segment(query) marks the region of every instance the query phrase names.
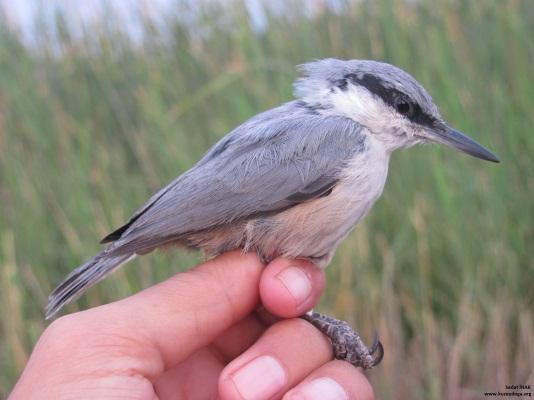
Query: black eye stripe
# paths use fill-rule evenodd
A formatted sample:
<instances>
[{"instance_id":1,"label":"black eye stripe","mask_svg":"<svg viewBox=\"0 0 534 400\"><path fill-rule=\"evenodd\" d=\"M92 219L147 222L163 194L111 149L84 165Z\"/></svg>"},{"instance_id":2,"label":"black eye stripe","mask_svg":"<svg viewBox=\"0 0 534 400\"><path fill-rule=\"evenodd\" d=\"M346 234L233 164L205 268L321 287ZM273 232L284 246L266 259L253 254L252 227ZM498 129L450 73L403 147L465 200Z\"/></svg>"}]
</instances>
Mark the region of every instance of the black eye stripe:
<instances>
[{"instance_id":1,"label":"black eye stripe","mask_svg":"<svg viewBox=\"0 0 534 400\"><path fill-rule=\"evenodd\" d=\"M367 74L358 75L356 74L348 74L342 79L332 83L342 90L347 90L348 84L350 82L364 87L374 94L378 96L387 104L395 108L397 103L401 100L411 103L413 110L410 115L406 115L407 118L416 123L427 126L432 126L436 122L434 118L423 112L420 106L409 98L403 93L395 89L385 87L380 79L373 75Z\"/></svg>"}]
</instances>

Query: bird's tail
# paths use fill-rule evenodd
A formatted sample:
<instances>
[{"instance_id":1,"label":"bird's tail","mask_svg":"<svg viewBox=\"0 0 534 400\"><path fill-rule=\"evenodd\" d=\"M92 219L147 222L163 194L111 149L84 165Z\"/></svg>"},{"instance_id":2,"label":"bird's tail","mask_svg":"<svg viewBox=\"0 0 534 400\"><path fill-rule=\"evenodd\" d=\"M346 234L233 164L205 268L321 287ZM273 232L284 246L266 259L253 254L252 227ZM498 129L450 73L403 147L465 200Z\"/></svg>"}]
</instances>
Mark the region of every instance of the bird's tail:
<instances>
[{"instance_id":1,"label":"bird's tail","mask_svg":"<svg viewBox=\"0 0 534 400\"><path fill-rule=\"evenodd\" d=\"M71 272L57 288L50 294L46 308L46 319L50 318L54 315L64 306L80 297L87 289L95 284L121 265L129 261L135 257L135 254L112 255L108 251L104 250Z\"/></svg>"}]
</instances>

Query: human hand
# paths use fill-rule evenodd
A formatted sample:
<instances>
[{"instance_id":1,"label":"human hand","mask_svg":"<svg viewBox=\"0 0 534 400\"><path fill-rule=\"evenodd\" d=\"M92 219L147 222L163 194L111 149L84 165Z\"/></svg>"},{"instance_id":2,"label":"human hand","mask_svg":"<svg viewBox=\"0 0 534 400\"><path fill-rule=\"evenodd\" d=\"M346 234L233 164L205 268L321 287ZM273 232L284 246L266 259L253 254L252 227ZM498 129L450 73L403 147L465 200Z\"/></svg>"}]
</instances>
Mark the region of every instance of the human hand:
<instances>
[{"instance_id":1,"label":"human hand","mask_svg":"<svg viewBox=\"0 0 534 400\"><path fill-rule=\"evenodd\" d=\"M39 340L23 373L9 399L117 399L243 399L247 400L278 399L374 399L372 388L362 372L346 362L332 360L332 346L321 333L305 321L297 318L279 321L270 326L264 325L254 312L260 301L271 313L286 318L295 317L312 308L321 294L324 284L323 272L308 262L301 260L276 259L265 267L254 254L232 252L218 257L187 272L178 274L164 282L123 300L59 318L48 327Z\"/></svg>"}]
</instances>

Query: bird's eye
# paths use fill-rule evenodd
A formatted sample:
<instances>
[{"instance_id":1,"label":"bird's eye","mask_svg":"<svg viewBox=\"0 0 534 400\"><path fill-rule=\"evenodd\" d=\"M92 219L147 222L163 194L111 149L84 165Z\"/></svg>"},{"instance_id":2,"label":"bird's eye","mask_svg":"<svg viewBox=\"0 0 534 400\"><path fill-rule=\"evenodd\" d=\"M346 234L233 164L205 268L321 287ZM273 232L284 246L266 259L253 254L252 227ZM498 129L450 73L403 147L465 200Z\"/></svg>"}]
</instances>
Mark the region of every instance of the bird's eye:
<instances>
[{"instance_id":1,"label":"bird's eye","mask_svg":"<svg viewBox=\"0 0 534 400\"><path fill-rule=\"evenodd\" d=\"M400 114L408 116L412 115L414 111L414 107L412 103L404 99L399 99L395 104L396 109Z\"/></svg>"}]
</instances>

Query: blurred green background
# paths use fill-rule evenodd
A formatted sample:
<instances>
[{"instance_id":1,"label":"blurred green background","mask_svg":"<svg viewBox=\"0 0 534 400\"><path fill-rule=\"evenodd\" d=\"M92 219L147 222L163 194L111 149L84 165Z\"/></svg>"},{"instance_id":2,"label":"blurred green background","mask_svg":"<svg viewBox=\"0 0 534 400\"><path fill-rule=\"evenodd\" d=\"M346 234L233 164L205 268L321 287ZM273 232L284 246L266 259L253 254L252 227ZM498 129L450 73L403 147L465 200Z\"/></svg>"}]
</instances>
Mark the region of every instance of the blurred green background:
<instances>
[{"instance_id":1,"label":"blurred green background","mask_svg":"<svg viewBox=\"0 0 534 400\"><path fill-rule=\"evenodd\" d=\"M445 148L425 146L393 154L386 191L369 216L340 247L328 272L329 284L319 309L349 320L369 339L376 327L387 351L383 363L369 374L381 399L482 399L484 391L534 381L534 6L530 0L442 1L345 1L293 1L264 8L239 2L173 2L173 11L157 22L141 9L135 34L112 12L82 28L69 24L68 15L56 11L49 19L34 17L34 34L29 42L3 15L0 24L0 395L4 399L24 366L35 341L46 326L42 313L49 291L71 270L99 249L98 240L122 223L148 196L189 167L219 138L253 114L290 99L296 64L323 57L368 58L387 61L406 69L427 88L449 122L498 153L502 164L485 163ZM199 261L201 255L178 250L140 258L89 291L69 312L127 296ZM262 9L263 21L250 13Z\"/></svg>"}]
</instances>

